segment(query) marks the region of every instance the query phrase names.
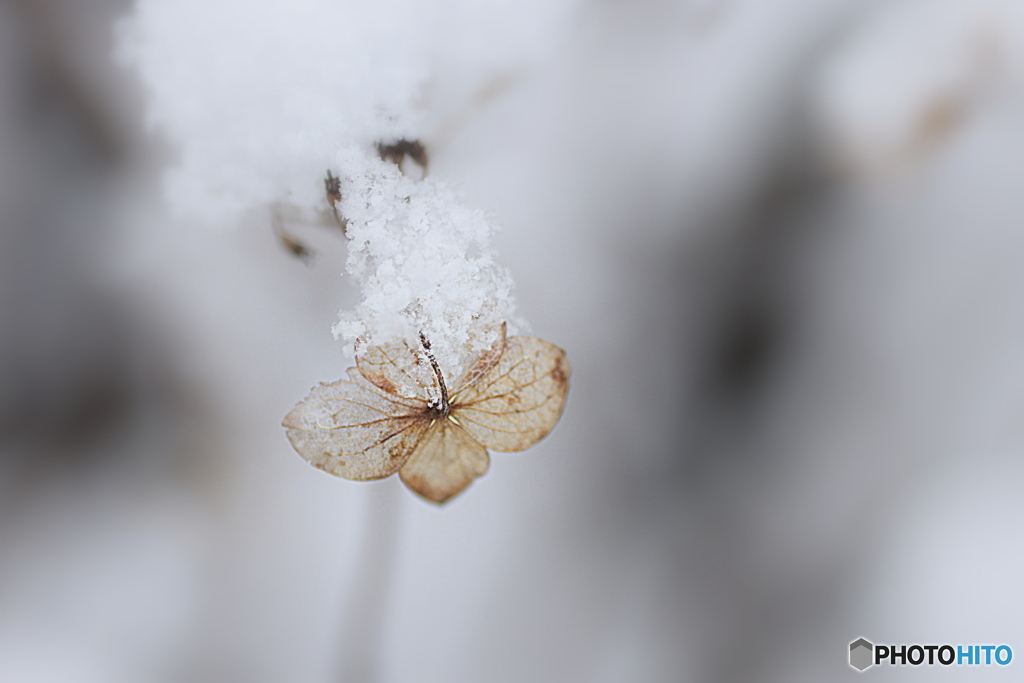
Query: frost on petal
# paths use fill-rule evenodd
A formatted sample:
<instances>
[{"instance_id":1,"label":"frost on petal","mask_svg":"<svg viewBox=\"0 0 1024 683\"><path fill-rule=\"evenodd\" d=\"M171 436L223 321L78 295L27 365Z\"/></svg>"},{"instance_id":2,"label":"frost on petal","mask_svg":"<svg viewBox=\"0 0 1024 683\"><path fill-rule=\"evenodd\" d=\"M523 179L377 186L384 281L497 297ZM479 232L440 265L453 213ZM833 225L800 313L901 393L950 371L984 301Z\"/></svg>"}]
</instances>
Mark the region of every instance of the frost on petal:
<instances>
[{"instance_id":1,"label":"frost on petal","mask_svg":"<svg viewBox=\"0 0 1024 683\"><path fill-rule=\"evenodd\" d=\"M489 349L485 350L469 368L455 385L454 393L464 392L474 385L489 372L504 354L506 346L506 324L502 323L497 333L497 339Z\"/></svg>"},{"instance_id":2,"label":"frost on petal","mask_svg":"<svg viewBox=\"0 0 1024 683\"><path fill-rule=\"evenodd\" d=\"M508 339L504 353L490 371L471 386L453 396L451 416L475 439L489 449L501 452L519 451L530 447L549 433L560 418L568 388L569 365L563 350L541 339L517 336Z\"/></svg>"},{"instance_id":3,"label":"frost on petal","mask_svg":"<svg viewBox=\"0 0 1024 683\"><path fill-rule=\"evenodd\" d=\"M487 472L489 465L489 457L486 449L457 425L446 419L434 421L414 453L400 470L400 477L407 486L420 495L434 503L443 503L463 490L476 478Z\"/></svg>"},{"instance_id":4,"label":"frost on petal","mask_svg":"<svg viewBox=\"0 0 1024 683\"><path fill-rule=\"evenodd\" d=\"M369 382L388 394L401 399L418 399L425 401L436 398L441 394L437 378L430 365L424 358L405 343L369 347L356 358L358 372Z\"/></svg>"},{"instance_id":5,"label":"frost on petal","mask_svg":"<svg viewBox=\"0 0 1024 683\"><path fill-rule=\"evenodd\" d=\"M430 423L419 413L410 411L408 406L395 402L364 386L344 379L331 384L321 383L285 417L282 423L291 444L302 457L318 468L347 479L358 480L380 479L389 476L403 466L421 440Z\"/></svg>"},{"instance_id":6,"label":"frost on petal","mask_svg":"<svg viewBox=\"0 0 1024 683\"><path fill-rule=\"evenodd\" d=\"M369 381L357 367L351 367L346 370L350 382L366 388L378 394L388 401L407 408L409 414L421 412L426 410L428 403L426 399L418 397L412 397L406 398L387 391Z\"/></svg>"}]
</instances>

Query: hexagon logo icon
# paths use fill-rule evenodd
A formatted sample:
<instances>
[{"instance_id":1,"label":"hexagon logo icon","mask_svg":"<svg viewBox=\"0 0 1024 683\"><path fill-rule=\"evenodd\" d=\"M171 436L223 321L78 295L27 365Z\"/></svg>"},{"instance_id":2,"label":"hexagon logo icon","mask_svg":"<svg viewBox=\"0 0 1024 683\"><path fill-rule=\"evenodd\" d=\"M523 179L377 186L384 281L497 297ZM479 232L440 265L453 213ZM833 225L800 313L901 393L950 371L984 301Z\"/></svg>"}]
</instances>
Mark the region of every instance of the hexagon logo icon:
<instances>
[{"instance_id":1,"label":"hexagon logo icon","mask_svg":"<svg viewBox=\"0 0 1024 683\"><path fill-rule=\"evenodd\" d=\"M862 672L873 665L873 644L862 637L850 643L849 663L851 667Z\"/></svg>"}]
</instances>

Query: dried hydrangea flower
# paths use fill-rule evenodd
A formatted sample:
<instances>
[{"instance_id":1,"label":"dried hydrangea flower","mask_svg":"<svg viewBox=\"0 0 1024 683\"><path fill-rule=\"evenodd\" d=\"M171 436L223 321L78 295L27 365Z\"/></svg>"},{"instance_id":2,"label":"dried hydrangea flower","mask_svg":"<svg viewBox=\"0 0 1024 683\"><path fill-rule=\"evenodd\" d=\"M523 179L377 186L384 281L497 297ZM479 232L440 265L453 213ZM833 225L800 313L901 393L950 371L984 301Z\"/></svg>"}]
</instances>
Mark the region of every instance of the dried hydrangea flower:
<instances>
[{"instance_id":1,"label":"dried hydrangea flower","mask_svg":"<svg viewBox=\"0 0 1024 683\"><path fill-rule=\"evenodd\" d=\"M540 338L516 336L506 338L504 325L497 341L471 365L450 391L428 341L421 336L421 349L414 350L404 343L372 347L356 358L357 366L348 370L348 379L319 385L282 420L290 442L299 454L320 469L350 480L375 480L399 472L404 484L425 498L441 504L466 488L474 479L488 471L488 451L511 452L527 449L548 434L560 417L567 393L570 370L564 351Z\"/></svg>"}]
</instances>

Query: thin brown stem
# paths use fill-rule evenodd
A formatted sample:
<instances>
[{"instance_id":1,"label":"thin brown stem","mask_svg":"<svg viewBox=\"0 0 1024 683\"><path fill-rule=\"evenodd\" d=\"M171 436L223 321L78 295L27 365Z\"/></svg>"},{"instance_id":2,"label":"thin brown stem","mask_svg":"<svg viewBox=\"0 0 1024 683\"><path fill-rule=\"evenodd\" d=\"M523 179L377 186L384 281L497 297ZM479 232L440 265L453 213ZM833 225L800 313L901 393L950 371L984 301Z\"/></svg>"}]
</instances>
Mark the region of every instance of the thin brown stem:
<instances>
[{"instance_id":1,"label":"thin brown stem","mask_svg":"<svg viewBox=\"0 0 1024 683\"><path fill-rule=\"evenodd\" d=\"M437 362L431 350L431 345L422 332L419 332L419 338L437 379L441 393L440 404L436 408L440 418L446 418L450 411L449 397L443 375Z\"/></svg>"},{"instance_id":2,"label":"thin brown stem","mask_svg":"<svg viewBox=\"0 0 1024 683\"><path fill-rule=\"evenodd\" d=\"M332 211L334 217L337 223L347 238L347 219L343 218L338 211L337 204L341 201L342 197L340 187L340 179L336 177L328 170L324 181L325 187L325 194Z\"/></svg>"}]
</instances>

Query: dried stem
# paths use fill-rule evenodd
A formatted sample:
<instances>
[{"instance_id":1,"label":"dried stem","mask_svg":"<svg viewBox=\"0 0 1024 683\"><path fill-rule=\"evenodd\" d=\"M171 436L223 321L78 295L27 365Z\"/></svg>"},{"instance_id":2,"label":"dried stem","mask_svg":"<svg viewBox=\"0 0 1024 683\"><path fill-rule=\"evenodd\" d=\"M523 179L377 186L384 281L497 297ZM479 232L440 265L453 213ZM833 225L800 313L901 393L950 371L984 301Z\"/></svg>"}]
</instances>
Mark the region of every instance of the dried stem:
<instances>
[{"instance_id":1,"label":"dried stem","mask_svg":"<svg viewBox=\"0 0 1024 683\"><path fill-rule=\"evenodd\" d=\"M340 187L340 179L334 176L330 170L328 170L324 181L325 187L325 194L332 211L334 217L337 223L347 237L347 227L348 221L341 216L337 208L337 204L341 201L342 197Z\"/></svg>"},{"instance_id":2,"label":"dried stem","mask_svg":"<svg viewBox=\"0 0 1024 683\"><path fill-rule=\"evenodd\" d=\"M441 370L434 356L431 351L431 345L422 332L419 333L419 338L437 379L441 394L439 405L435 407L439 418L445 418L449 415L450 409L449 399L447 390Z\"/></svg>"}]
</instances>

